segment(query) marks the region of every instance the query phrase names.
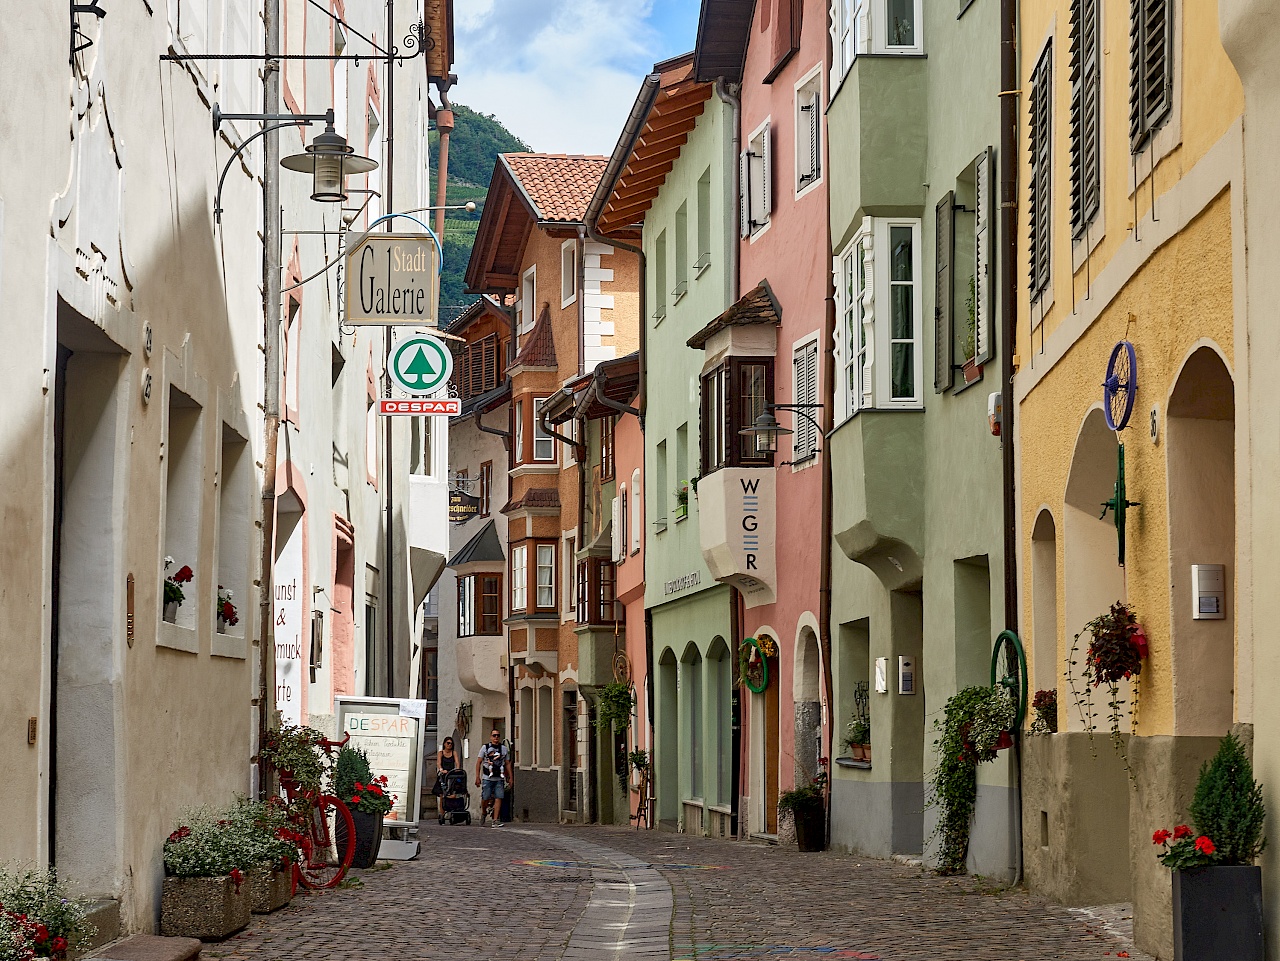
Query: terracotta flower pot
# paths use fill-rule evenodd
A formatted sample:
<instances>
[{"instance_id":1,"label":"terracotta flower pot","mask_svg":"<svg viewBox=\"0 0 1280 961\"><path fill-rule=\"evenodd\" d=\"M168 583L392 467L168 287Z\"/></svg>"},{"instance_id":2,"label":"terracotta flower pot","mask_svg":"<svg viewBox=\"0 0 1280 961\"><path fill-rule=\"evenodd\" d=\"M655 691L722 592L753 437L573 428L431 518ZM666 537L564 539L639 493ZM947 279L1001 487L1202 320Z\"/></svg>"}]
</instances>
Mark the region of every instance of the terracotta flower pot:
<instances>
[{"instance_id":1,"label":"terracotta flower pot","mask_svg":"<svg viewBox=\"0 0 1280 961\"><path fill-rule=\"evenodd\" d=\"M248 876L251 892L251 911L256 914L267 914L286 906L290 902L293 891L291 868L275 869L260 868L249 872Z\"/></svg>"},{"instance_id":2,"label":"terracotta flower pot","mask_svg":"<svg viewBox=\"0 0 1280 961\"><path fill-rule=\"evenodd\" d=\"M1002 731L995 745L997 751L1005 750L1012 747L1014 742L1009 731Z\"/></svg>"},{"instance_id":3,"label":"terracotta flower pot","mask_svg":"<svg viewBox=\"0 0 1280 961\"><path fill-rule=\"evenodd\" d=\"M161 934L165 936L187 937L210 941L222 940L247 926L251 915L252 885L247 877L238 887L230 876L189 878L165 877L163 885L161 911Z\"/></svg>"}]
</instances>

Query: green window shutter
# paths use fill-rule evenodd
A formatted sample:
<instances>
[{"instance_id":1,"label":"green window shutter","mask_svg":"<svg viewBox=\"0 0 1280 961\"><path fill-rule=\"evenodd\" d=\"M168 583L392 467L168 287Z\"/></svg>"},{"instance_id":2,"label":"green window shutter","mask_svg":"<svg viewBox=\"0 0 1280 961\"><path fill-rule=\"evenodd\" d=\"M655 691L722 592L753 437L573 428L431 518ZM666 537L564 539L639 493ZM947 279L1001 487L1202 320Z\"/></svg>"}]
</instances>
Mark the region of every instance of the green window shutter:
<instances>
[{"instance_id":1,"label":"green window shutter","mask_svg":"<svg viewBox=\"0 0 1280 961\"><path fill-rule=\"evenodd\" d=\"M1071 221L1073 238L1079 237L1096 216L1100 206L1100 151L1101 147L1099 31L1098 22L1099 0L1073 0L1071 12L1071 46L1070 79L1072 90L1070 126L1071 180Z\"/></svg>"},{"instance_id":2,"label":"green window shutter","mask_svg":"<svg viewBox=\"0 0 1280 961\"><path fill-rule=\"evenodd\" d=\"M986 364L994 355L994 344L992 318L993 312L994 271L992 258L994 230L992 217L994 150L989 147L975 160L976 200L975 239L975 364Z\"/></svg>"},{"instance_id":3,"label":"green window shutter","mask_svg":"<svg viewBox=\"0 0 1280 961\"><path fill-rule=\"evenodd\" d=\"M952 255L954 244L954 192L949 191L938 202L935 209L935 237L936 259L935 283L934 384L935 392L942 393L951 389L953 380L954 308ZM849 348L856 353L856 343Z\"/></svg>"},{"instance_id":4,"label":"green window shutter","mask_svg":"<svg viewBox=\"0 0 1280 961\"><path fill-rule=\"evenodd\" d=\"M1030 159L1032 168L1029 185L1030 192L1029 215L1029 268L1028 289L1032 303L1047 289L1050 279L1051 197L1052 181L1051 170L1052 66L1052 41L1046 46L1032 74L1032 88L1030 98Z\"/></svg>"},{"instance_id":5,"label":"green window shutter","mask_svg":"<svg viewBox=\"0 0 1280 961\"><path fill-rule=\"evenodd\" d=\"M1136 154L1144 148L1151 134L1168 119L1172 109L1173 51L1173 0L1130 0L1130 128L1131 148Z\"/></svg>"}]
</instances>

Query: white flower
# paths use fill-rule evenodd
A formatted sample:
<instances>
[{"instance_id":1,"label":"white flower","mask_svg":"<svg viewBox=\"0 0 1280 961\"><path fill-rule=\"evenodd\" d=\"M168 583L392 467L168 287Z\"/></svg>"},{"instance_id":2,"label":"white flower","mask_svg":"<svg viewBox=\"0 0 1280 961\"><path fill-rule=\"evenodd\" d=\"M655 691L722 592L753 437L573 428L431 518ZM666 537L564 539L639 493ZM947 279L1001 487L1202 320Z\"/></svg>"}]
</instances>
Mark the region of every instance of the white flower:
<instances>
[{"instance_id":1,"label":"white flower","mask_svg":"<svg viewBox=\"0 0 1280 961\"><path fill-rule=\"evenodd\" d=\"M164 559L164 567L166 570L171 567L174 563L174 559L170 556L166 556Z\"/></svg>"},{"instance_id":2,"label":"white flower","mask_svg":"<svg viewBox=\"0 0 1280 961\"><path fill-rule=\"evenodd\" d=\"M233 591L227 588L224 592L225 598L229 599L233 597Z\"/></svg>"}]
</instances>

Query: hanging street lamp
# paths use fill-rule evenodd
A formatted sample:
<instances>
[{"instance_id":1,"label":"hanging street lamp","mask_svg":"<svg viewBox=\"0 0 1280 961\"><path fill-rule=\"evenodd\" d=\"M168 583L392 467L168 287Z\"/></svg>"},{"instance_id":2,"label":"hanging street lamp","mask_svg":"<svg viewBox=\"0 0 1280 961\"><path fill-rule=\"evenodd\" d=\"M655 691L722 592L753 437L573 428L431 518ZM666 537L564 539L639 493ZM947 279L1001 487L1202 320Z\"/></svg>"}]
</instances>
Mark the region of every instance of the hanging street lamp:
<instances>
[{"instance_id":1,"label":"hanging street lamp","mask_svg":"<svg viewBox=\"0 0 1280 961\"><path fill-rule=\"evenodd\" d=\"M326 203L340 203L347 200L346 176L367 173L377 169L378 163L372 159L358 155L343 136L335 132L332 110L326 118L326 127L301 154L296 154L283 158L280 162L284 168L311 174L313 179L312 201Z\"/></svg>"}]
</instances>

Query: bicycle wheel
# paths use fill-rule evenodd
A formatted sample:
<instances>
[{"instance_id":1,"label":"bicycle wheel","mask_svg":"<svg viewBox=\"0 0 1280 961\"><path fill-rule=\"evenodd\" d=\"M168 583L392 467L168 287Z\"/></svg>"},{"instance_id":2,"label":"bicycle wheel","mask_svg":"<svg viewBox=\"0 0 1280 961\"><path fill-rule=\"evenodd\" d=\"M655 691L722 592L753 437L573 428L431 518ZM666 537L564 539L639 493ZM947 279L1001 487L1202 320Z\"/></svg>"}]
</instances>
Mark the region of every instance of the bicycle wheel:
<instances>
[{"instance_id":1,"label":"bicycle wheel","mask_svg":"<svg viewBox=\"0 0 1280 961\"><path fill-rule=\"evenodd\" d=\"M341 880L353 859L355 846L355 828L349 809L341 800L333 796L321 795L315 801L307 827L306 835L300 847L299 876L304 886L314 889L335 887Z\"/></svg>"}]
</instances>

